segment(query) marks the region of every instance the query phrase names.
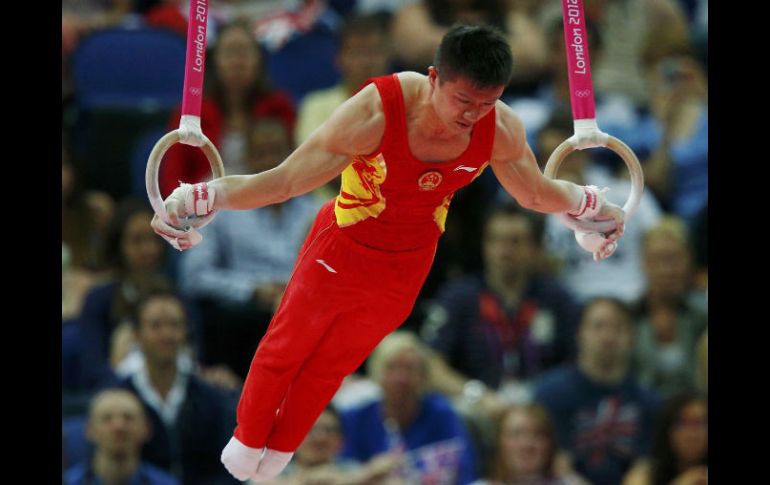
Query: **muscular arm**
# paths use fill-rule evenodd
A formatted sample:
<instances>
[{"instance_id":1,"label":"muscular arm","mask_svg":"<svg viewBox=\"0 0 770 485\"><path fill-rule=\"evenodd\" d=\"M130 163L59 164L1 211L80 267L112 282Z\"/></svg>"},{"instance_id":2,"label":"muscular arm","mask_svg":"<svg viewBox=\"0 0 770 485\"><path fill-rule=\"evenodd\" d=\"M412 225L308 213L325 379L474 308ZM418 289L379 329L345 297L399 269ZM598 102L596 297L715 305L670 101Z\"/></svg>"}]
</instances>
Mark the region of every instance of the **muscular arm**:
<instances>
[{"instance_id":1,"label":"muscular arm","mask_svg":"<svg viewBox=\"0 0 770 485\"><path fill-rule=\"evenodd\" d=\"M567 212L578 209L585 191L579 186L569 181L548 179L541 172L531 148L527 144L523 125L510 108L502 102L497 102L497 125L491 163L490 164L497 178L506 191L520 203L523 207L543 213Z\"/></svg>"},{"instance_id":2,"label":"muscular arm","mask_svg":"<svg viewBox=\"0 0 770 485\"><path fill-rule=\"evenodd\" d=\"M314 131L307 140L303 143L277 167L259 174L226 176L208 183L216 192L213 209L225 209L246 210L281 202L310 191L328 182L341 173L355 156L371 153L378 147L384 132L384 116L379 95L375 86L370 84L339 107L324 124Z\"/></svg>"}]
</instances>

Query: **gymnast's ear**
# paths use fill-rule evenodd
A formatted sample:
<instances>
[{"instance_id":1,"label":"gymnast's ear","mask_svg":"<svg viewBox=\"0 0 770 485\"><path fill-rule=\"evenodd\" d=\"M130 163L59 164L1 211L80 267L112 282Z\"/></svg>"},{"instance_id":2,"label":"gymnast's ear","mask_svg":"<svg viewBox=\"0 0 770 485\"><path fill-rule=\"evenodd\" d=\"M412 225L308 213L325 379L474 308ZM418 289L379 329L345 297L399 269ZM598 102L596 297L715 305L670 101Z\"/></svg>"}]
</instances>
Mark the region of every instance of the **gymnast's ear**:
<instances>
[{"instance_id":1,"label":"gymnast's ear","mask_svg":"<svg viewBox=\"0 0 770 485\"><path fill-rule=\"evenodd\" d=\"M436 85L438 81L438 70L433 66L429 66L428 71L428 76L431 89L432 90L436 88Z\"/></svg>"}]
</instances>

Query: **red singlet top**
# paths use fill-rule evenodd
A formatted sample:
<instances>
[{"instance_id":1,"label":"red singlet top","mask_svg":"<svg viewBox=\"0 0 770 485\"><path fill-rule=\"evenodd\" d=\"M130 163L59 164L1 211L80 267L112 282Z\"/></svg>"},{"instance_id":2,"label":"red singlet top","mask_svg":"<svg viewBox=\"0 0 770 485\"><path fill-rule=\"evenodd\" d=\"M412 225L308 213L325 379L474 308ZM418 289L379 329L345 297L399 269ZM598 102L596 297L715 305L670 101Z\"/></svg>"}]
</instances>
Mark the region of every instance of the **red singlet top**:
<instances>
[{"instance_id":1,"label":"red singlet top","mask_svg":"<svg viewBox=\"0 0 770 485\"><path fill-rule=\"evenodd\" d=\"M380 146L373 154L356 157L342 173L341 190L335 201L336 222L346 235L364 246L391 251L408 251L434 244L443 232L450 203L455 192L478 177L488 165L491 157L497 116L494 108L474 125L469 145L457 159L441 162L423 162L413 156L409 147L404 99L397 74L370 79L376 85L383 104L385 119L385 132Z\"/></svg>"}]
</instances>

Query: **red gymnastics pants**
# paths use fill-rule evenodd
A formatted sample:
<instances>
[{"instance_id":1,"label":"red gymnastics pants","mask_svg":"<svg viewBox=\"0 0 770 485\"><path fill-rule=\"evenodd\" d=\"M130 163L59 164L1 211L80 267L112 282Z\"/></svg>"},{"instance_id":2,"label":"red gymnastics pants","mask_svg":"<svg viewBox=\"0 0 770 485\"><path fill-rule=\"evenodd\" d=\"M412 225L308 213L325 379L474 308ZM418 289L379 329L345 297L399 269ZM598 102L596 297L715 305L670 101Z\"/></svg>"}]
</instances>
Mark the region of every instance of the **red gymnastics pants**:
<instances>
[{"instance_id":1,"label":"red gymnastics pants","mask_svg":"<svg viewBox=\"0 0 770 485\"><path fill-rule=\"evenodd\" d=\"M336 225L333 200L322 207L303 246L281 302L252 360L237 410L237 425L234 436L247 446L255 448L267 447L278 451L291 452L299 446L346 376L357 369L382 339L403 323L410 313L432 264L436 248L435 244L410 252L389 252L365 247L353 241Z\"/></svg>"}]
</instances>

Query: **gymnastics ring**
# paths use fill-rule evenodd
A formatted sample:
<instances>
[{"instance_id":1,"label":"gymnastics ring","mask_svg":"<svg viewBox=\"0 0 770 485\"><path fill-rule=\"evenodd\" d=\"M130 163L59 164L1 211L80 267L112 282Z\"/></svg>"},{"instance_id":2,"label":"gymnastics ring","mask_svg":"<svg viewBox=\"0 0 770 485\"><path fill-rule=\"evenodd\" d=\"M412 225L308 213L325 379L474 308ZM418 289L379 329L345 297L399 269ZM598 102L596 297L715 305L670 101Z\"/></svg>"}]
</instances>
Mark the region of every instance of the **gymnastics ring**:
<instances>
[{"instance_id":1,"label":"gymnastics ring","mask_svg":"<svg viewBox=\"0 0 770 485\"><path fill-rule=\"evenodd\" d=\"M630 173L632 186L631 193L623 208L626 220L630 219L638 207L644 187L644 178L641 166L635 154L625 143L611 135L607 135L606 147L620 156L625 163ZM561 213L556 215L568 228L582 232L595 232L605 234L614 230L617 224L612 220L602 221L585 221L577 219L565 213ZM568 155L577 149L577 138L573 136L564 141L556 148L547 161L544 171L544 175L551 179L555 178L557 171Z\"/></svg>"},{"instance_id":2,"label":"gymnastics ring","mask_svg":"<svg viewBox=\"0 0 770 485\"><path fill-rule=\"evenodd\" d=\"M156 214L165 222L170 224L160 192L158 182L160 163L167 150L182 139L179 130L174 130L163 136L154 146L149 157L146 169L146 188L150 202ZM221 157L213 143L204 135L205 144L201 148L209 162L214 178L225 177L223 163ZM185 219L189 225L184 229L195 228L201 228L210 223L217 211L213 211L205 216L191 216Z\"/></svg>"}]
</instances>

